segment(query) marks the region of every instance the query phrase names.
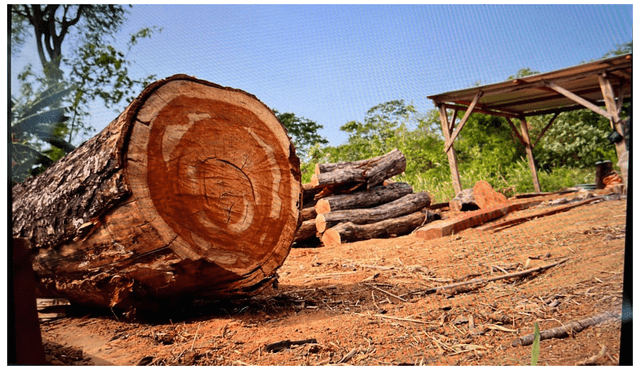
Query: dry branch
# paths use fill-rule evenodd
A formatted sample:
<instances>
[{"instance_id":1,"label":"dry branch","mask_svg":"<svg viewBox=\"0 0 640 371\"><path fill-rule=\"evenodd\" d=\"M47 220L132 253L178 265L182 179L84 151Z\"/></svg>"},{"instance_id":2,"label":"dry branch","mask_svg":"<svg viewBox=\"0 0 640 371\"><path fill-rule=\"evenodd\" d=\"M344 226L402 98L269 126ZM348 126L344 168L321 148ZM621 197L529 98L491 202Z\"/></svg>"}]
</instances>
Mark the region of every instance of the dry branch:
<instances>
[{"instance_id":1,"label":"dry branch","mask_svg":"<svg viewBox=\"0 0 640 371\"><path fill-rule=\"evenodd\" d=\"M576 321L570 322L561 326L540 332L540 340L543 340L553 338L561 338L569 336L570 334L577 333L589 327L611 319L620 319L620 312L606 312L592 317ZM516 346L521 345L525 346L533 343L534 334L529 334L513 340L512 346Z\"/></svg>"},{"instance_id":2,"label":"dry branch","mask_svg":"<svg viewBox=\"0 0 640 371\"><path fill-rule=\"evenodd\" d=\"M475 279L467 281L454 283L425 290L417 291L413 293L431 294L439 292L454 292L459 290L463 290L468 287L476 288L484 285L490 282L514 278L524 277L534 273L541 272L554 266L559 265L569 260L568 257L562 260L542 266L518 272L487 278Z\"/></svg>"}]
</instances>

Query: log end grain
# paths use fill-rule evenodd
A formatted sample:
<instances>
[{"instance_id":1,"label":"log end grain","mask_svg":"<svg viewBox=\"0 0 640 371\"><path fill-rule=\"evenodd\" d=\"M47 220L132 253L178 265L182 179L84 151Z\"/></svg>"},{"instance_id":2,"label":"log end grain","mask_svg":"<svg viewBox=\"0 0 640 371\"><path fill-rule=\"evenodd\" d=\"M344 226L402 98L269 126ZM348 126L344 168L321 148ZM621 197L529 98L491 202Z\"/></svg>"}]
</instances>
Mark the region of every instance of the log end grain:
<instances>
[{"instance_id":1,"label":"log end grain","mask_svg":"<svg viewBox=\"0 0 640 371\"><path fill-rule=\"evenodd\" d=\"M323 245L328 247L340 245L342 242L340 233L332 228L330 228L325 231L322 235L321 240L323 244Z\"/></svg>"}]
</instances>

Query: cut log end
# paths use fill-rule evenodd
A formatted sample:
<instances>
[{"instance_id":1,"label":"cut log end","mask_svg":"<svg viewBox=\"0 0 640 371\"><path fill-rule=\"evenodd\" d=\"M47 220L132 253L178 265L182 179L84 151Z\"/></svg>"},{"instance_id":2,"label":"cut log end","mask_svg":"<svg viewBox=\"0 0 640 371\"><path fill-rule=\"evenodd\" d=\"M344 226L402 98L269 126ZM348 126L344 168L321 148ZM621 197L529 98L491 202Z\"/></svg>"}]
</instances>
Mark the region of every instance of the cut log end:
<instances>
[{"instance_id":1,"label":"cut log end","mask_svg":"<svg viewBox=\"0 0 640 371\"><path fill-rule=\"evenodd\" d=\"M133 193L143 214L149 215L150 223L168 238L167 242L179 257L193 259L204 258L232 271L264 264L269 257L278 256L276 266L287 255L297 222L301 185L294 175L290 142L274 114L258 101L249 99L246 93L220 89L193 81L178 80L167 83L154 92L138 111L127 153L126 171Z\"/></svg>"},{"instance_id":2,"label":"cut log end","mask_svg":"<svg viewBox=\"0 0 640 371\"><path fill-rule=\"evenodd\" d=\"M338 231L331 229L327 229L322 235L321 240L324 246L330 247L333 246L337 246L341 244L342 243L340 234Z\"/></svg>"},{"instance_id":3,"label":"cut log end","mask_svg":"<svg viewBox=\"0 0 640 371\"><path fill-rule=\"evenodd\" d=\"M318 214L315 220L316 229L318 233L324 233L327 228L327 224L325 216L322 214Z\"/></svg>"}]
</instances>

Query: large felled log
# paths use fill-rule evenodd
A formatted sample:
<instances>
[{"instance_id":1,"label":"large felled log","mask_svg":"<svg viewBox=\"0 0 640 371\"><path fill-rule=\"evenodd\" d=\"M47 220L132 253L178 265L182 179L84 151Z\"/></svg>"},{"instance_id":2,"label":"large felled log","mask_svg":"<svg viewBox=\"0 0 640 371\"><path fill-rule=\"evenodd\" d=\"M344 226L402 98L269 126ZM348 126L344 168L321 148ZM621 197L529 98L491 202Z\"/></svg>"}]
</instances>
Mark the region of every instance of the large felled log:
<instances>
[{"instance_id":1,"label":"large felled log","mask_svg":"<svg viewBox=\"0 0 640 371\"><path fill-rule=\"evenodd\" d=\"M395 218L388 219L374 223L362 225L358 225L351 222L344 222L326 230L322 235L321 240L325 246L332 246L339 245L345 242L364 240L375 238L385 238L394 235L404 235L409 233L424 223L427 215L424 211L419 211L410 214Z\"/></svg>"},{"instance_id":2,"label":"large felled log","mask_svg":"<svg viewBox=\"0 0 640 371\"><path fill-rule=\"evenodd\" d=\"M427 192L420 192L406 195L399 199L376 207L365 209L360 209L342 210L328 213L320 214L316 217L316 228L319 233L323 233L327 229L341 222L351 222L355 224L369 224L381 221L387 219L394 218L415 212L429 206L431 200Z\"/></svg>"},{"instance_id":3,"label":"large felled log","mask_svg":"<svg viewBox=\"0 0 640 371\"><path fill-rule=\"evenodd\" d=\"M317 164L315 173L312 177L310 184L316 187L324 187L348 184L352 183L355 184L363 183L369 189L381 183L386 179L404 172L406 165L406 160L403 154L396 149L384 155L369 159L351 162L344 162L329 164Z\"/></svg>"},{"instance_id":4,"label":"large felled log","mask_svg":"<svg viewBox=\"0 0 640 371\"><path fill-rule=\"evenodd\" d=\"M396 183L391 183L387 185L381 186L355 193L329 196L318 200L315 206L315 210L318 214L341 210L364 208L372 207L390 202L409 194L413 193L413 189L409 184L400 182Z\"/></svg>"},{"instance_id":5,"label":"large felled log","mask_svg":"<svg viewBox=\"0 0 640 371\"><path fill-rule=\"evenodd\" d=\"M67 298L72 302L96 306L129 308L152 299L177 298L185 296L220 297L251 294L273 280L275 271L288 255L299 220L301 193L299 161L284 128L270 109L250 94L183 75L178 75L150 84L119 116L101 132L37 177L29 179L13 188L13 236L29 238L34 270L40 280L40 295Z\"/></svg>"}]
</instances>

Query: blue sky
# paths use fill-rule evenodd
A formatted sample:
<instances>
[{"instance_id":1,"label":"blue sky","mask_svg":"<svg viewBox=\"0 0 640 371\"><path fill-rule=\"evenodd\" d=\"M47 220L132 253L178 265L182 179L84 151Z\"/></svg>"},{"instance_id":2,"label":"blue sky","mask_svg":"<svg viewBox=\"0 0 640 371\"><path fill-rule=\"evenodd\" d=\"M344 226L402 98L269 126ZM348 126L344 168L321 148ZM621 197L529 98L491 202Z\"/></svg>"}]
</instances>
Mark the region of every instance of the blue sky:
<instances>
[{"instance_id":1,"label":"blue sky","mask_svg":"<svg viewBox=\"0 0 640 371\"><path fill-rule=\"evenodd\" d=\"M123 49L129 34L143 27L156 26L163 28L162 32L140 42L127 56L134 62L129 71L136 77L153 74L160 78L182 73L249 92L274 109L310 119L324 126L320 133L334 145L344 143L348 136L338 128L350 120L362 120L368 108L390 100L402 99L424 112L434 107L426 96L469 87L477 83L486 84L502 81L522 68L545 72L567 67L600 57L617 46L632 40L632 5L285 5L139 5L130 9L129 19L117 37L117 44ZM118 115L115 111L96 105L91 123L99 131ZM27 50L31 44L27 44L23 53L13 60L13 76L27 60L39 67L35 53Z\"/></svg>"}]
</instances>

